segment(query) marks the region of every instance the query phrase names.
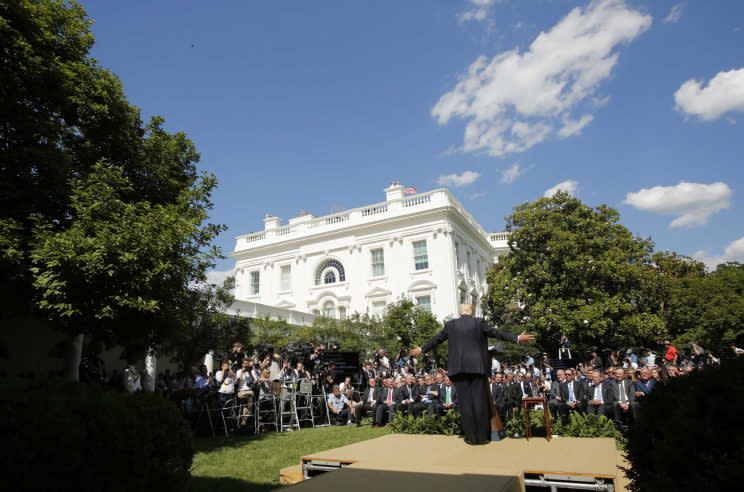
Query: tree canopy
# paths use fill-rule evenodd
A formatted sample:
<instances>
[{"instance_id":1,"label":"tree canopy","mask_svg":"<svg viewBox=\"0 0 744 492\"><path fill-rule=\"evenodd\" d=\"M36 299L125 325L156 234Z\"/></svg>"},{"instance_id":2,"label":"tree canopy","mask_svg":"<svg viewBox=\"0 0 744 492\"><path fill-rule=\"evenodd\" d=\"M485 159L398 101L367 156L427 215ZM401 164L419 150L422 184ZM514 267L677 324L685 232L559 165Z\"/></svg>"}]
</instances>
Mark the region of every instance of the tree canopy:
<instances>
[{"instance_id":1,"label":"tree canopy","mask_svg":"<svg viewBox=\"0 0 744 492\"><path fill-rule=\"evenodd\" d=\"M205 279L205 271L222 254L211 243L223 227L207 222L216 178L198 172L199 153L184 133L168 133L160 116L143 124L139 109L127 100L120 80L89 55L94 42L87 16L77 3L58 0L7 0L0 3L0 150L0 316L35 313L44 316L55 325L72 333L85 333L125 345L156 345L184 319L178 312L190 299L189 286Z\"/></svg>"}]
</instances>

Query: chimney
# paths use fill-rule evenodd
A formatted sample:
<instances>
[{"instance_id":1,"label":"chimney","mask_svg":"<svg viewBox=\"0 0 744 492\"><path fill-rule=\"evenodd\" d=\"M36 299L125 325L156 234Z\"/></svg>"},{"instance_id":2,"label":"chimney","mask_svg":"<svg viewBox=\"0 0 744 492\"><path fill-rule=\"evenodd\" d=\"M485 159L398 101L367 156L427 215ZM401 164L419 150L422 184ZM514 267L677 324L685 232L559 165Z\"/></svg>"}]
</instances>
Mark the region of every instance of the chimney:
<instances>
[{"instance_id":1,"label":"chimney","mask_svg":"<svg viewBox=\"0 0 744 492\"><path fill-rule=\"evenodd\" d=\"M272 215L267 213L265 218L264 221L265 226L265 230L275 229L279 227L281 224L281 218Z\"/></svg>"},{"instance_id":2,"label":"chimney","mask_svg":"<svg viewBox=\"0 0 744 492\"><path fill-rule=\"evenodd\" d=\"M404 194L404 188L399 182L395 181L389 187L384 190L386 194L386 201L389 201L398 199L403 198Z\"/></svg>"}]
</instances>

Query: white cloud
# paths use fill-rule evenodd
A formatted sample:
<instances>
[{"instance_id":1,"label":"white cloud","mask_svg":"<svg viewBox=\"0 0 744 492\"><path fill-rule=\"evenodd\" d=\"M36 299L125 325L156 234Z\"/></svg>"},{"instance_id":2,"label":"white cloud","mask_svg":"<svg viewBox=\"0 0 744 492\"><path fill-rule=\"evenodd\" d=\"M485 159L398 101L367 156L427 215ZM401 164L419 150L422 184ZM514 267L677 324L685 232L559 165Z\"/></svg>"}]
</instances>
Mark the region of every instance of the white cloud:
<instances>
[{"instance_id":1,"label":"white cloud","mask_svg":"<svg viewBox=\"0 0 744 492\"><path fill-rule=\"evenodd\" d=\"M469 5L468 9L458 14L458 21L462 23L470 20L479 21L483 21L487 19L490 10L495 1L496 0L468 0Z\"/></svg>"},{"instance_id":2,"label":"white cloud","mask_svg":"<svg viewBox=\"0 0 744 492\"><path fill-rule=\"evenodd\" d=\"M680 20L682 13L682 4L677 4L672 7L670 11L666 17L663 21L665 23L676 23Z\"/></svg>"},{"instance_id":3,"label":"white cloud","mask_svg":"<svg viewBox=\"0 0 744 492\"><path fill-rule=\"evenodd\" d=\"M651 26L651 17L626 6L622 0L594 0L585 8L576 8L549 30L538 35L524 53L515 48L490 58L481 56L475 60L453 89L443 95L432 109L432 115L441 125L456 117L469 120L465 129L463 151L484 151L493 156L524 151L542 141L553 133L574 134L591 121L591 114L583 114L593 104L591 99L601 81L609 77L618 60L617 46L630 42ZM573 112L579 112L584 115L577 119ZM565 121L574 122L573 126L566 126Z\"/></svg>"},{"instance_id":4,"label":"white cloud","mask_svg":"<svg viewBox=\"0 0 744 492\"><path fill-rule=\"evenodd\" d=\"M214 270L206 272L207 279L207 283L211 284L215 284L216 286L221 287L227 277L232 276L236 273L233 268L228 270L222 271Z\"/></svg>"},{"instance_id":5,"label":"white cloud","mask_svg":"<svg viewBox=\"0 0 744 492\"><path fill-rule=\"evenodd\" d=\"M678 185L670 186L658 186L642 189L636 192L627 193L624 203L628 204L638 209L666 215L676 216L669 225L673 228L686 226L688 227L705 224L712 215L721 210L729 207L732 190L726 183L720 182L705 184L681 181Z\"/></svg>"},{"instance_id":6,"label":"white cloud","mask_svg":"<svg viewBox=\"0 0 744 492\"><path fill-rule=\"evenodd\" d=\"M584 127L590 123L593 119L593 116L590 114L585 114L578 120L572 120L566 117L563 121L563 127L558 131L558 135L562 138L565 138L576 135L580 135Z\"/></svg>"},{"instance_id":7,"label":"white cloud","mask_svg":"<svg viewBox=\"0 0 744 492\"><path fill-rule=\"evenodd\" d=\"M507 168L502 170L500 176L500 182L503 184L510 184L516 181L516 180L522 173L522 167L520 163L516 162L511 166Z\"/></svg>"},{"instance_id":8,"label":"white cloud","mask_svg":"<svg viewBox=\"0 0 744 492\"><path fill-rule=\"evenodd\" d=\"M460 187L472 184L479 179L480 173L473 171L465 171L459 175L457 174L441 175L438 179L438 184L442 186L451 186Z\"/></svg>"},{"instance_id":9,"label":"white cloud","mask_svg":"<svg viewBox=\"0 0 744 492\"><path fill-rule=\"evenodd\" d=\"M704 88L702 82L692 79L687 81L675 92L674 96L676 105L675 109L689 116L697 116L706 121L711 121L730 111L744 111L744 67L740 69L720 72L711 79Z\"/></svg>"},{"instance_id":10,"label":"white cloud","mask_svg":"<svg viewBox=\"0 0 744 492\"><path fill-rule=\"evenodd\" d=\"M469 193L464 196L468 199L473 200L484 198L485 198L486 194L485 192L475 192L473 193Z\"/></svg>"},{"instance_id":11,"label":"white cloud","mask_svg":"<svg viewBox=\"0 0 744 492\"><path fill-rule=\"evenodd\" d=\"M742 237L733 241L726 247L722 255L708 255L706 251L698 251L693 256L707 265L709 269L714 269L719 264L727 262L744 262L744 237Z\"/></svg>"},{"instance_id":12,"label":"white cloud","mask_svg":"<svg viewBox=\"0 0 744 492\"><path fill-rule=\"evenodd\" d=\"M558 191L562 191L571 195L575 195L578 190L578 182L574 180L567 180L559 183L545 191L544 197L551 197L555 195Z\"/></svg>"}]
</instances>

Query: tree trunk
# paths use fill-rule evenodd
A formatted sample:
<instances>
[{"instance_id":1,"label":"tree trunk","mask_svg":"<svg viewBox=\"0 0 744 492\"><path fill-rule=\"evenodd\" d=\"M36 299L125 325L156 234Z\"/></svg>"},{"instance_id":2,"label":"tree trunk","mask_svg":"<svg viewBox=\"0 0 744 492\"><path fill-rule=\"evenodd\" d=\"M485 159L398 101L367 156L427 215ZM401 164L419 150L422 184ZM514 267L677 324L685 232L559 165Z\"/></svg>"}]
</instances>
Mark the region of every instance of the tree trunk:
<instances>
[{"instance_id":1,"label":"tree trunk","mask_svg":"<svg viewBox=\"0 0 744 492\"><path fill-rule=\"evenodd\" d=\"M157 375L157 357L153 349L149 349L147 353L145 359L145 373L146 377L144 381L143 390L150 392L154 392L155 388L156 381Z\"/></svg>"},{"instance_id":2,"label":"tree trunk","mask_svg":"<svg viewBox=\"0 0 744 492\"><path fill-rule=\"evenodd\" d=\"M78 333L69 338L65 355L65 363L63 376L65 380L79 382L79 371L81 360L84 337L84 333Z\"/></svg>"}]
</instances>

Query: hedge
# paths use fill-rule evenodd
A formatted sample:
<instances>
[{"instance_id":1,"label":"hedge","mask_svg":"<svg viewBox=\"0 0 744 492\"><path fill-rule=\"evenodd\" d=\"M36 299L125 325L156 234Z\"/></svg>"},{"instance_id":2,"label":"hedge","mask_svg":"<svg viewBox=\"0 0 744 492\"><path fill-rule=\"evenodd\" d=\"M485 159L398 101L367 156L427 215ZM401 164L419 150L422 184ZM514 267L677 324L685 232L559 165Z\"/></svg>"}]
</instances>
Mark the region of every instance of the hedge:
<instances>
[{"instance_id":1,"label":"hedge","mask_svg":"<svg viewBox=\"0 0 744 492\"><path fill-rule=\"evenodd\" d=\"M708 368L701 372L673 380L662 386L657 386L651 394L641 400L640 417L631 427L627 452L631 468L628 473L633 491L661 490L665 491L688 490L741 490L741 472L744 461L744 426L741 421L744 407L744 360L732 360L717 368Z\"/></svg>"},{"instance_id":2,"label":"hedge","mask_svg":"<svg viewBox=\"0 0 744 492\"><path fill-rule=\"evenodd\" d=\"M80 384L50 380L45 382L2 383L0 433L3 437L4 450L0 474L5 483L13 483L16 490L106 490L110 491L155 490L161 491L184 490L188 487L192 462L195 451L190 427L174 404L160 396L151 394L130 395Z\"/></svg>"}]
</instances>

